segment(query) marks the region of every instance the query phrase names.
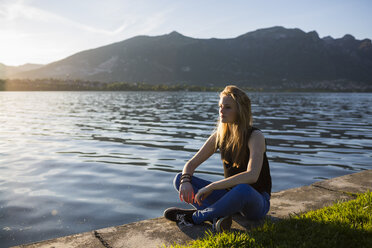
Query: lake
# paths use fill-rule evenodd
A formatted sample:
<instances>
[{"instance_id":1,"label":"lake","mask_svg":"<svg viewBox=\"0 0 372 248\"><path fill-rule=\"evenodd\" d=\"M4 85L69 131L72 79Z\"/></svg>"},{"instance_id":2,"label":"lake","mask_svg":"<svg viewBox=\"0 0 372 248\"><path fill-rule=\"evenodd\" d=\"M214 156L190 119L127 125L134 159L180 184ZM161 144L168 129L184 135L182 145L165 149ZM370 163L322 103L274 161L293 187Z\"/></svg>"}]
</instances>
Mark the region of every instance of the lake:
<instances>
[{"instance_id":1,"label":"lake","mask_svg":"<svg viewBox=\"0 0 372 248\"><path fill-rule=\"evenodd\" d=\"M0 247L32 242L161 216L164 209L172 206L185 207L184 203L180 203L172 184L175 173L181 171L185 162L195 154L215 128L218 115L218 93L176 92L0 92ZM248 93L251 98L255 125L262 130L267 140L269 160L273 182L273 192L310 184L320 180L336 177L372 168L372 93ZM197 175L210 180L218 180L224 176L219 154L215 154L197 169Z\"/></svg>"}]
</instances>

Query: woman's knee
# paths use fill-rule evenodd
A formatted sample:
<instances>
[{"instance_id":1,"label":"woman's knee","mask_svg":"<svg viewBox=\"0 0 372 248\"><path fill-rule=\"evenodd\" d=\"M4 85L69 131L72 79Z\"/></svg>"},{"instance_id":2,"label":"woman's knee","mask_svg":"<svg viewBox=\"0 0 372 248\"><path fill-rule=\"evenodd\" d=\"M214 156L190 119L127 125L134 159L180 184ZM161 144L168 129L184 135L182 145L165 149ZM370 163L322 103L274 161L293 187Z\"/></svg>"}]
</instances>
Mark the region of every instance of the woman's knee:
<instances>
[{"instance_id":1,"label":"woman's knee","mask_svg":"<svg viewBox=\"0 0 372 248\"><path fill-rule=\"evenodd\" d=\"M174 178L173 183L174 188L178 191L180 186L180 180L182 173L180 172L179 174L178 172Z\"/></svg>"},{"instance_id":2,"label":"woman's knee","mask_svg":"<svg viewBox=\"0 0 372 248\"><path fill-rule=\"evenodd\" d=\"M258 193L253 187L247 184L237 184L232 190L234 191L242 197L252 196L252 194Z\"/></svg>"},{"instance_id":3,"label":"woman's knee","mask_svg":"<svg viewBox=\"0 0 372 248\"><path fill-rule=\"evenodd\" d=\"M254 189L253 188L253 187L247 184L240 184L236 185L233 189L238 191L241 192L248 192Z\"/></svg>"}]
</instances>

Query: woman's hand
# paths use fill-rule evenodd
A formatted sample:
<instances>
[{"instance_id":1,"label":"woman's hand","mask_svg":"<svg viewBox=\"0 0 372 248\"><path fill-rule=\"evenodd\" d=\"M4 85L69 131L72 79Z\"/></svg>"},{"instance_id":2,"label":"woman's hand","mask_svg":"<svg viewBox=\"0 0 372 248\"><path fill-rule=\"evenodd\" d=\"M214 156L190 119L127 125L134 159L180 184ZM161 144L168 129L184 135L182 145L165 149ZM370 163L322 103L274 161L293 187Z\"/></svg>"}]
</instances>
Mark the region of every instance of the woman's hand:
<instances>
[{"instance_id":1,"label":"woman's hand","mask_svg":"<svg viewBox=\"0 0 372 248\"><path fill-rule=\"evenodd\" d=\"M202 205L202 201L204 201L213 191L213 190L210 185L210 184L206 186L202 188L201 188L195 196L195 202L200 206Z\"/></svg>"},{"instance_id":2,"label":"woman's hand","mask_svg":"<svg viewBox=\"0 0 372 248\"><path fill-rule=\"evenodd\" d=\"M179 194L180 200L185 202L191 204L194 202L194 197L195 197L193 188L191 183L190 182L186 182L181 184L179 190Z\"/></svg>"}]
</instances>

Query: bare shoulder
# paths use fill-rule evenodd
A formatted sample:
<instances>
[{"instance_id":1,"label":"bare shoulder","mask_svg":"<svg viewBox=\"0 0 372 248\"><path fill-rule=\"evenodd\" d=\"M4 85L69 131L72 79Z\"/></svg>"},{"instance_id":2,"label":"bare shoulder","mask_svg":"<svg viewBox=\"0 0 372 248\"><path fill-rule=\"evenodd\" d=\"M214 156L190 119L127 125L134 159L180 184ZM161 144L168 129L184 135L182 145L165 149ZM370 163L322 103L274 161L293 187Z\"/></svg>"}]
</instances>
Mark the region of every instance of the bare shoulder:
<instances>
[{"instance_id":1,"label":"bare shoulder","mask_svg":"<svg viewBox=\"0 0 372 248\"><path fill-rule=\"evenodd\" d=\"M263 134L260 130L254 130L251 134L248 144L250 149L255 149L260 148L264 150L265 150L265 138Z\"/></svg>"},{"instance_id":2,"label":"bare shoulder","mask_svg":"<svg viewBox=\"0 0 372 248\"><path fill-rule=\"evenodd\" d=\"M217 135L217 131L215 131L209 136L212 137L216 137Z\"/></svg>"},{"instance_id":3,"label":"bare shoulder","mask_svg":"<svg viewBox=\"0 0 372 248\"><path fill-rule=\"evenodd\" d=\"M251 132L251 137L249 138L253 139L264 140L265 138L263 134L260 130L253 130L252 134Z\"/></svg>"},{"instance_id":4,"label":"bare shoulder","mask_svg":"<svg viewBox=\"0 0 372 248\"><path fill-rule=\"evenodd\" d=\"M217 132L216 131L214 132L210 135L209 140L213 140L211 141L215 142L217 137Z\"/></svg>"},{"instance_id":5,"label":"bare shoulder","mask_svg":"<svg viewBox=\"0 0 372 248\"><path fill-rule=\"evenodd\" d=\"M212 133L205 143L205 146L215 147L216 139L217 135L215 131L214 133Z\"/></svg>"}]
</instances>

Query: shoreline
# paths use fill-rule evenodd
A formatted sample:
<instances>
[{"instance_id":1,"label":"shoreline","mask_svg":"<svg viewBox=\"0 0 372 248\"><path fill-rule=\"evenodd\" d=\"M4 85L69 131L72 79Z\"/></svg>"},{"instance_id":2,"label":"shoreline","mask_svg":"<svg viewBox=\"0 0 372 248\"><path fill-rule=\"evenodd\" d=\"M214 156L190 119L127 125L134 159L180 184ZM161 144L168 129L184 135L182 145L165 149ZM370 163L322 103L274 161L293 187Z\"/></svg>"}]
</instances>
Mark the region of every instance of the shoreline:
<instances>
[{"instance_id":1,"label":"shoreline","mask_svg":"<svg viewBox=\"0 0 372 248\"><path fill-rule=\"evenodd\" d=\"M126 91L179 92L221 92L225 85L220 83L216 84L210 83L209 84L177 82L169 83L124 82L120 81L108 82L92 81L73 79L63 79L45 78L43 79L0 79L0 91L89 91ZM308 92L312 93L329 92L345 93L350 92L363 93L372 93L372 87L371 82L358 82L343 80L320 80L322 81L306 82L303 81L283 83L279 81L275 82L257 83L226 83L224 84L235 84L245 91L256 92Z\"/></svg>"},{"instance_id":2,"label":"shoreline","mask_svg":"<svg viewBox=\"0 0 372 248\"><path fill-rule=\"evenodd\" d=\"M179 228L174 222L169 221L162 217L151 219L127 224L119 226L105 228L44 241L28 244L16 246L14 247L23 248L66 247L82 247L86 248L95 247L111 248L122 247L134 248L139 247L160 247L163 245L171 245L175 242L182 244L195 239L203 237L206 231L211 229L211 225L207 223L199 226ZM305 186L272 193L271 202L271 207L267 217L274 220L286 218L292 215L322 208L333 204L338 201L346 201L354 199L353 194L372 191L372 170L364 170L364 171L321 181ZM234 216L234 221L232 226L232 230L246 230L263 223L244 220L239 216Z\"/></svg>"}]
</instances>

